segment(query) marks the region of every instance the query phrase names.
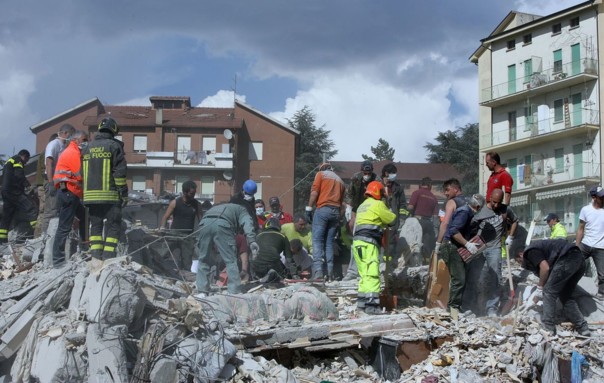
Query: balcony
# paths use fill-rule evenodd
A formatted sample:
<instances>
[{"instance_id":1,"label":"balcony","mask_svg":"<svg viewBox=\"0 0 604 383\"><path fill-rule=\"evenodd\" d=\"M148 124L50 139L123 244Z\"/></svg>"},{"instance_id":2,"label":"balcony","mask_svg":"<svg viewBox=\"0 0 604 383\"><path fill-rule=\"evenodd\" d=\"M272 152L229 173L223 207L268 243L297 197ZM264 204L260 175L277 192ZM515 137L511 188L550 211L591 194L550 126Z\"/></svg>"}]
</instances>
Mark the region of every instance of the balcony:
<instances>
[{"instance_id":1,"label":"balcony","mask_svg":"<svg viewBox=\"0 0 604 383\"><path fill-rule=\"evenodd\" d=\"M598 61L594 59L589 59L585 58L580 60L564 64L558 67L548 69L544 71L486 88L481 91L480 103L482 106L493 107L499 106L519 101L529 96L535 96L582 83L586 81L596 80L598 77Z\"/></svg>"},{"instance_id":2,"label":"balcony","mask_svg":"<svg viewBox=\"0 0 604 383\"><path fill-rule=\"evenodd\" d=\"M187 153L180 153L176 156L174 152L157 152L133 153L136 157L140 157L140 161L135 160L127 162L129 168L143 169L147 168L170 169L205 169L226 170L233 169L233 159L234 157L232 153L221 153L207 154L203 152L188 151Z\"/></svg>"},{"instance_id":3,"label":"balcony","mask_svg":"<svg viewBox=\"0 0 604 383\"><path fill-rule=\"evenodd\" d=\"M482 151L488 151L492 150L501 152L519 149L553 141L557 141L575 137L594 137L599 129L600 123L598 110L581 109L579 113L571 113L570 119L571 127L565 127L565 120L558 121L553 118L541 120L534 122L529 122L523 125L495 131L490 134L481 136L480 145ZM497 130L497 124L492 127Z\"/></svg>"}]
</instances>

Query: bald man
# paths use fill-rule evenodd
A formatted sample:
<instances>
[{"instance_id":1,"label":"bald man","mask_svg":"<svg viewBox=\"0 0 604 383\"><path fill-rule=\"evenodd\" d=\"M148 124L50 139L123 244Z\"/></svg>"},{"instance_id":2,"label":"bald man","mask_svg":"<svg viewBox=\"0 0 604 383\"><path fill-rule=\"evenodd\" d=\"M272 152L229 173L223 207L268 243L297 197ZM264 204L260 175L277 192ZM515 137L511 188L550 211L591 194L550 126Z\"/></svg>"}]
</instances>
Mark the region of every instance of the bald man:
<instances>
[{"instance_id":1,"label":"bald man","mask_svg":"<svg viewBox=\"0 0 604 383\"><path fill-rule=\"evenodd\" d=\"M488 316L493 317L498 315L499 309L500 285L502 261L502 250L501 246L502 238L509 227L509 233L506 240L506 245L511 244L515 232L518 225L518 219L512 209L508 207L506 212L503 204L504 194L501 189L494 189L490 197L490 201L473 218L474 224L481 225L483 232L483 238L486 242L486 248L479 257L468 264L467 286L464 300L471 308L477 315L484 315L485 311Z\"/></svg>"}]
</instances>

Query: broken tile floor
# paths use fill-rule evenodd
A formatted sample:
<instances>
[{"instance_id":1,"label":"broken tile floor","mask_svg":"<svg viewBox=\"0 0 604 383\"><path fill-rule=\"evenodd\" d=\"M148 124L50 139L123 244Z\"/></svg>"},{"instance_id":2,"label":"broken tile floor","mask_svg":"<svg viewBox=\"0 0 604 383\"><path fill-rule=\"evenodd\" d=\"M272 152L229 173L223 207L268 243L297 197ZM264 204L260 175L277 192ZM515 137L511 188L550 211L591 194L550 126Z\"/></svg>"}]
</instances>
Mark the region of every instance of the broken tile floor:
<instances>
[{"instance_id":1,"label":"broken tile floor","mask_svg":"<svg viewBox=\"0 0 604 383\"><path fill-rule=\"evenodd\" d=\"M570 381L572 369L589 382L604 381L604 303L590 297L593 279L586 278L580 283L585 289L579 301L592 330L591 338L580 337L563 321L555 337L543 331L538 322L539 306L532 303L529 292L536 281L514 265L513 274L521 300L508 315L495 318L480 317L467 313L454 318L444 309L421 307L426 293L427 266L397 270L392 285L398 297L398 307L391 312L376 316L357 314L355 306L356 282L270 284L250 283L246 295L228 295L224 289L206 298L194 297L194 275L184 271L179 278L166 277L161 271L161 251L119 257L102 263L76 252L69 263L61 269L48 268L48 247L52 239L38 239L4 248L0 271L0 382L288 382L547 382ZM146 241L146 247L162 246L161 242Z\"/></svg>"}]
</instances>

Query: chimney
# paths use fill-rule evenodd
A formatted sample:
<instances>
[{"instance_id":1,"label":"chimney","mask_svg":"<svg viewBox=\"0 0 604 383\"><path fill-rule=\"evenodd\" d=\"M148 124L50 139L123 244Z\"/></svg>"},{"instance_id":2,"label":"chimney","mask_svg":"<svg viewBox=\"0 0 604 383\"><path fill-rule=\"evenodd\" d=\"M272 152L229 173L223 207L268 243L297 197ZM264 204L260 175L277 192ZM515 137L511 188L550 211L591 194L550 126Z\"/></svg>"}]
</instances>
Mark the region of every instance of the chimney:
<instances>
[{"instance_id":1,"label":"chimney","mask_svg":"<svg viewBox=\"0 0 604 383\"><path fill-rule=\"evenodd\" d=\"M161 108L157 108L156 111L156 117L155 121L156 125L162 125L163 123L163 109Z\"/></svg>"}]
</instances>

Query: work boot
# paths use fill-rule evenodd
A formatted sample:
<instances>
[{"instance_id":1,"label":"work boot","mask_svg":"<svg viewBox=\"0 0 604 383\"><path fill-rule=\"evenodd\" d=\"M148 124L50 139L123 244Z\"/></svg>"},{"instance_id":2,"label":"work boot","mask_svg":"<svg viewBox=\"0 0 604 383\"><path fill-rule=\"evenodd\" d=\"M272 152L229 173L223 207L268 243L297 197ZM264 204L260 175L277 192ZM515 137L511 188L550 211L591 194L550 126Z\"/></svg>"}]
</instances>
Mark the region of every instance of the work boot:
<instances>
[{"instance_id":1,"label":"work boot","mask_svg":"<svg viewBox=\"0 0 604 383\"><path fill-rule=\"evenodd\" d=\"M316 271L315 273L314 271L311 279L314 281L324 280L324 276L322 271Z\"/></svg>"},{"instance_id":2,"label":"work boot","mask_svg":"<svg viewBox=\"0 0 604 383\"><path fill-rule=\"evenodd\" d=\"M379 305L367 304L365 308L364 312L369 315L380 315L384 314L384 313L382 309Z\"/></svg>"},{"instance_id":3,"label":"work boot","mask_svg":"<svg viewBox=\"0 0 604 383\"><path fill-rule=\"evenodd\" d=\"M591 336L591 332L586 322L580 327L575 330L582 336L589 337Z\"/></svg>"}]
</instances>

